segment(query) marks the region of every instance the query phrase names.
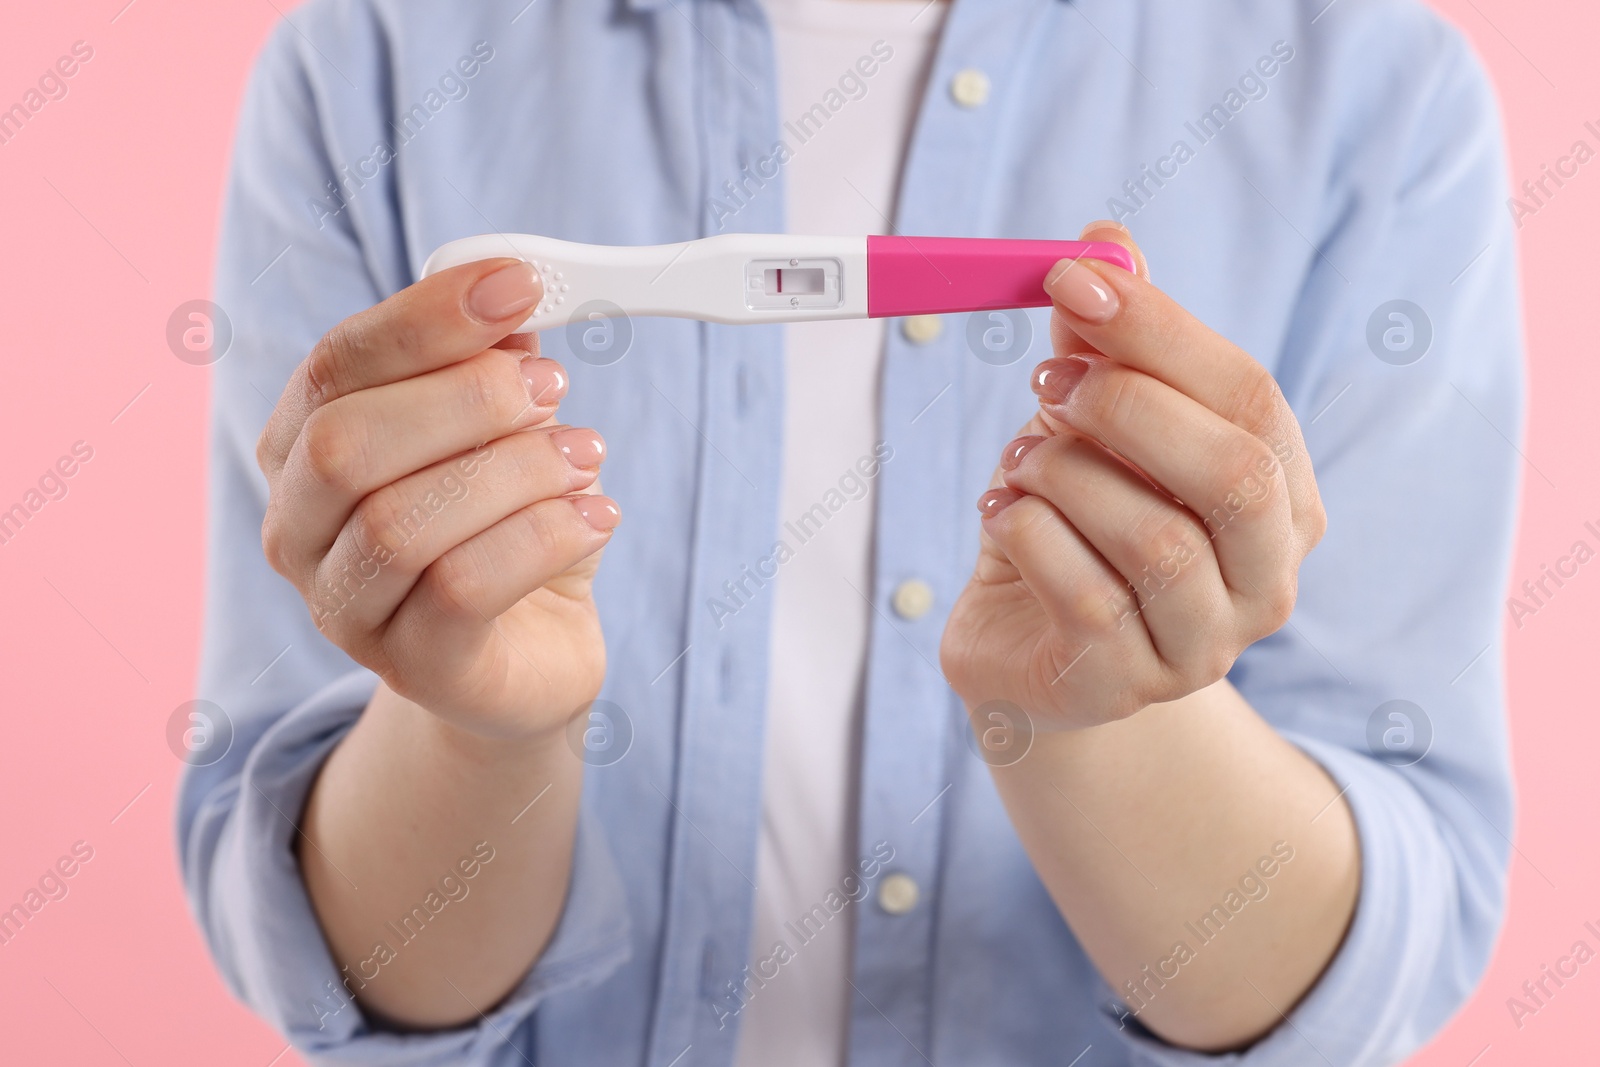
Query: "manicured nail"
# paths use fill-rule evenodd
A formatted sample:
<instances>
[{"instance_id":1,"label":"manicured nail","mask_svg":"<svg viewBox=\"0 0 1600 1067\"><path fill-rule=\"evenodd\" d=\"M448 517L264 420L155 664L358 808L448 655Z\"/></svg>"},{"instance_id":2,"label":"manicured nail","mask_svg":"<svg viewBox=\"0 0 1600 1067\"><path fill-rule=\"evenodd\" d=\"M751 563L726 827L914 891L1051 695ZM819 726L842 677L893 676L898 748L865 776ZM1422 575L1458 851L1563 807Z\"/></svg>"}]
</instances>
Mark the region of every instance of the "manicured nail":
<instances>
[{"instance_id":1,"label":"manicured nail","mask_svg":"<svg viewBox=\"0 0 1600 1067\"><path fill-rule=\"evenodd\" d=\"M604 532L614 529L621 522L620 509L610 498L598 495L583 495L572 498L575 509L596 530Z\"/></svg>"},{"instance_id":2,"label":"manicured nail","mask_svg":"<svg viewBox=\"0 0 1600 1067\"><path fill-rule=\"evenodd\" d=\"M1080 235L1081 238L1085 238L1091 233L1105 229L1114 229L1131 236L1131 230L1124 224L1115 220L1101 219L1092 222L1085 226Z\"/></svg>"},{"instance_id":3,"label":"manicured nail","mask_svg":"<svg viewBox=\"0 0 1600 1067\"><path fill-rule=\"evenodd\" d=\"M1001 487L986 491L979 499L977 506L983 518L987 519L995 517L1012 504L1022 498L1024 494L1009 488Z\"/></svg>"},{"instance_id":4,"label":"manicured nail","mask_svg":"<svg viewBox=\"0 0 1600 1067\"><path fill-rule=\"evenodd\" d=\"M1016 438L1003 448L1001 456L1001 468L1006 471L1013 471L1017 469L1026 455L1036 446L1046 439L1042 436L1031 435Z\"/></svg>"},{"instance_id":5,"label":"manicured nail","mask_svg":"<svg viewBox=\"0 0 1600 1067\"><path fill-rule=\"evenodd\" d=\"M605 455L605 446L600 436L593 429L569 427L551 433L551 441L574 467L585 470L593 470L599 467Z\"/></svg>"},{"instance_id":6,"label":"manicured nail","mask_svg":"<svg viewBox=\"0 0 1600 1067\"><path fill-rule=\"evenodd\" d=\"M542 289L532 264L519 262L502 268L480 279L469 293L467 304L469 312L482 323L498 323L532 307L542 295Z\"/></svg>"},{"instance_id":7,"label":"manicured nail","mask_svg":"<svg viewBox=\"0 0 1600 1067\"><path fill-rule=\"evenodd\" d=\"M1038 365L1033 372L1032 385L1033 390L1044 405L1058 405L1064 402L1085 376L1089 369L1089 362L1081 357L1072 356L1048 360Z\"/></svg>"},{"instance_id":8,"label":"manicured nail","mask_svg":"<svg viewBox=\"0 0 1600 1067\"><path fill-rule=\"evenodd\" d=\"M567 393L568 381L563 368L554 360L530 356L521 361L521 371L527 390L530 406L534 408L547 407L557 404Z\"/></svg>"},{"instance_id":9,"label":"manicured nail","mask_svg":"<svg viewBox=\"0 0 1600 1067\"><path fill-rule=\"evenodd\" d=\"M1090 323L1103 324L1115 316L1120 306L1120 300L1115 290L1085 260L1062 260L1046 279L1045 287L1055 302L1074 315Z\"/></svg>"}]
</instances>

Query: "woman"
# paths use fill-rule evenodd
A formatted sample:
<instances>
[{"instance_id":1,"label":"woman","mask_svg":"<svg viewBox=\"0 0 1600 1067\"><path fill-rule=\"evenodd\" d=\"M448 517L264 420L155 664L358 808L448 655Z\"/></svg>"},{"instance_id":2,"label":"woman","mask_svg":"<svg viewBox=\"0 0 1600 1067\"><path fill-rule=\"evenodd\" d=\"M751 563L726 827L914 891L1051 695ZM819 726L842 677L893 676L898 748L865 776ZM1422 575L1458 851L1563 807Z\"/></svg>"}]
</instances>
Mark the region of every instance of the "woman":
<instances>
[{"instance_id":1,"label":"woman","mask_svg":"<svg viewBox=\"0 0 1600 1067\"><path fill-rule=\"evenodd\" d=\"M197 914L234 989L318 1063L1374 1064L1397 1061L1440 1027L1482 974L1503 909L1509 806L1498 619L1518 472L1519 323L1496 118L1483 75L1458 36L1412 2L1205 3L1036 0L630 0L452 5L320 0L276 32L251 83L227 207L218 289L239 341L218 368L210 607L201 691L234 720L229 755L185 780L180 831ZM428 251L447 240L496 229L614 245L662 243L733 231L1068 237L1123 242L1140 270L1063 262L1043 282L1053 307L1028 315L748 327L650 319L512 335L558 281L503 259L416 279Z\"/></svg>"}]
</instances>

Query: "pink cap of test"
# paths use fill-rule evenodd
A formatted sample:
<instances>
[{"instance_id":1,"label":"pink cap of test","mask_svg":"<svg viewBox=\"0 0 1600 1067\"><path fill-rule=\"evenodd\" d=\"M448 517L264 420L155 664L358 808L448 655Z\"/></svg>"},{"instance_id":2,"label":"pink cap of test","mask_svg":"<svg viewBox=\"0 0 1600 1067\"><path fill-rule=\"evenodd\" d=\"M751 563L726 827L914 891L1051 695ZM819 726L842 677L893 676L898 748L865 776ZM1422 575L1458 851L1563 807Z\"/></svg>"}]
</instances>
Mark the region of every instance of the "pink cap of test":
<instances>
[{"instance_id":1,"label":"pink cap of test","mask_svg":"<svg viewBox=\"0 0 1600 1067\"><path fill-rule=\"evenodd\" d=\"M1088 258L1109 262L1132 273L1135 269L1131 253L1119 243L1105 242L882 236L867 236L868 316L873 318L1048 306L1051 302L1042 285L1052 266L1060 260Z\"/></svg>"}]
</instances>

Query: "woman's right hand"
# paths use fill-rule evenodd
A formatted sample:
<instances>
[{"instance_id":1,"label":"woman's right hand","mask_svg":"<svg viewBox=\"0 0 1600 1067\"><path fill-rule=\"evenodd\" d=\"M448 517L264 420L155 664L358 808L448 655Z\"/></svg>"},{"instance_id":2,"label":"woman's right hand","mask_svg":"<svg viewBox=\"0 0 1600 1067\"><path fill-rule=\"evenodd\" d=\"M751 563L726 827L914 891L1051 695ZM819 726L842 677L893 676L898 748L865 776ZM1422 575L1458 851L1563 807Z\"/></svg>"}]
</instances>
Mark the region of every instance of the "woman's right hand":
<instances>
[{"instance_id":1,"label":"woman's right hand","mask_svg":"<svg viewBox=\"0 0 1600 1067\"><path fill-rule=\"evenodd\" d=\"M599 691L606 653L590 588L601 551L621 517L614 501L595 493L605 445L594 430L563 426L553 419L568 382L559 363L539 357L537 336L509 334L543 295L532 267L514 259L467 264L427 278L332 328L294 372L260 439L256 455L271 489L262 535L266 558L301 591L322 633L399 695L479 738L530 740L559 731Z\"/></svg>"}]
</instances>

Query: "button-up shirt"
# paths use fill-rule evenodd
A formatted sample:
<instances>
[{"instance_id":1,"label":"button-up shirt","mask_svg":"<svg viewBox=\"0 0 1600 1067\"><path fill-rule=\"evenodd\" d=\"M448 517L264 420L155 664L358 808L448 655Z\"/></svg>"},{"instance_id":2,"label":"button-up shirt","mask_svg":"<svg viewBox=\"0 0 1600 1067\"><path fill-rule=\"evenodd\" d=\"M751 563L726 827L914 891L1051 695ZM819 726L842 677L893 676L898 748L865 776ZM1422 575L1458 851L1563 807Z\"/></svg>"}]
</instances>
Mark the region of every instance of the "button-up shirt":
<instances>
[{"instance_id":1,"label":"button-up shirt","mask_svg":"<svg viewBox=\"0 0 1600 1067\"><path fill-rule=\"evenodd\" d=\"M1003 353L965 315L887 335L878 417L893 459L880 465L861 749L857 867L838 872L854 913L849 1059L856 1064L1343 1064L1390 1062L1439 1028L1482 974L1502 914L1511 812L1503 701L1501 607L1520 464L1520 328L1500 132L1487 81L1460 36L1416 4L1375 0L954 0L906 159L894 224L900 234L1070 239L1088 219L1110 215L1132 226L1164 290L1272 370L1302 423L1329 515L1329 534L1302 567L1298 607L1281 631L1245 651L1229 678L1264 717L1329 771L1354 813L1363 854L1359 906L1341 949L1286 1023L1244 1052L1215 1058L1166 1046L1123 1011L1055 907L1019 843L937 662L942 625L976 558L979 495L1003 445L1034 411L1028 369L1048 353L1048 312L1030 312ZM293 368L331 325L413 282L431 248L494 229L597 243L646 244L781 227L784 182L770 30L755 0L312 0L277 27L250 81L227 200L215 299L232 326L232 347L216 366L208 609L199 696L222 708L233 733L225 755L187 772L178 827L192 905L231 988L318 1063L727 1065L748 963L771 605L760 589L730 613L724 586L775 551L780 453L827 423L782 439L782 330L655 318L625 323L626 354L598 358L562 328L543 336L572 377L562 419L599 428L610 446L604 484L626 514L594 585L611 664L602 695L631 738L623 756L587 767L571 885L554 938L518 987L474 1025L425 1035L384 1032L349 1001L299 877L293 825L321 763L359 715L377 681L320 636L298 594L264 562L258 538L268 489L252 458L257 436ZM928 584L928 610L901 610L910 580Z\"/></svg>"}]
</instances>

